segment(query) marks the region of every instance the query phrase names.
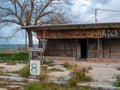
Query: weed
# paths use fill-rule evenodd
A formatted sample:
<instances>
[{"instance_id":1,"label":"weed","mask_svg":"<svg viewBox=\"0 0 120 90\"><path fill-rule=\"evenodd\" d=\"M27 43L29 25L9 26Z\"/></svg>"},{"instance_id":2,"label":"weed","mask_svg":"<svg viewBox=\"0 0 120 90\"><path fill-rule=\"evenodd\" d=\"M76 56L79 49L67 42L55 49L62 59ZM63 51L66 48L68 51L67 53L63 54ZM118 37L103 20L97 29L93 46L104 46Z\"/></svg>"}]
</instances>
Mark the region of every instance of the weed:
<instances>
[{"instance_id":1,"label":"weed","mask_svg":"<svg viewBox=\"0 0 120 90\"><path fill-rule=\"evenodd\" d=\"M116 82L113 83L114 86L119 87L120 87L120 75L118 75L114 78L116 78Z\"/></svg>"},{"instance_id":2,"label":"weed","mask_svg":"<svg viewBox=\"0 0 120 90\"><path fill-rule=\"evenodd\" d=\"M47 73L48 72L47 67L49 66L42 65L41 68L41 73Z\"/></svg>"},{"instance_id":3,"label":"weed","mask_svg":"<svg viewBox=\"0 0 120 90\"><path fill-rule=\"evenodd\" d=\"M46 60L42 63L49 66L54 66L54 62L50 60Z\"/></svg>"},{"instance_id":4,"label":"weed","mask_svg":"<svg viewBox=\"0 0 120 90\"><path fill-rule=\"evenodd\" d=\"M52 68L47 71L58 71L62 72L63 70L59 68Z\"/></svg>"},{"instance_id":5,"label":"weed","mask_svg":"<svg viewBox=\"0 0 120 90\"><path fill-rule=\"evenodd\" d=\"M94 69L90 66L87 68L90 70Z\"/></svg>"},{"instance_id":6,"label":"weed","mask_svg":"<svg viewBox=\"0 0 120 90\"><path fill-rule=\"evenodd\" d=\"M68 81L68 85L72 87L75 86L77 86L78 80L77 79L73 77L72 79L71 77Z\"/></svg>"},{"instance_id":7,"label":"weed","mask_svg":"<svg viewBox=\"0 0 120 90\"><path fill-rule=\"evenodd\" d=\"M29 83L25 86L25 90L43 90L41 85L39 84L41 83L33 82L31 83Z\"/></svg>"},{"instance_id":8,"label":"weed","mask_svg":"<svg viewBox=\"0 0 120 90\"><path fill-rule=\"evenodd\" d=\"M16 65L16 62L12 61L10 61L5 64L7 65Z\"/></svg>"},{"instance_id":9,"label":"weed","mask_svg":"<svg viewBox=\"0 0 120 90\"><path fill-rule=\"evenodd\" d=\"M77 69L73 70L73 72L71 74L72 78L74 78L79 81L92 81L92 77L91 76L87 76L85 73L84 67L82 71Z\"/></svg>"},{"instance_id":10,"label":"weed","mask_svg":"<svg viewBox=\"0 0 120 90\"><path fill-rule=\"evenodd\" d=\"M4 75L4 74L3 70L0 70L0 75Z\"/></svg>"},{"instance_id":11,"label":"weed","mask_svg":"<svg viewBox=\"0 0 120 90\"><path fill-rule=\"evenodd\" d=\"M4 67L0 67L0 69L4 69Z\"/></svg>"},{"instance_id":12,"label":"weed","mask_svg":"<svg viewBox=\"0 0 120 90\"><path fill-rule=\"evenodd\" d=\"M67 62L66 62L62 64L65 68L69 69L73 69L74 66Z\"/></svg>"},{"instance_id":13,"label":"weed","mask_svg":"<svg viewBox=\"0 0 120 90\"><path fill-rule=\"evenodd\" d=\"M4 82L2 83L0 83L0 87L2 88L7 86L9 84Z\"/></svg>"},{"instance_id":14,"label":"weed","mask_svg":"<svg viewBox=\"0 0 120 90\"><path fill-rule=\"evenodd\" d=\"M77 88L79 89L77 90L90 90L90 86L81 86Z\"/></svg>"},{"instance_id":15,"label":"weed","mask_svg":"<svg viewBox=\"0 0 120 90\"><path fill-rule=\"evenodd\" d=\"M118 67L117 70L120 70L120 67Z\"/></svg>"},{"instance_id":16,"label":"weed","mask_svg":"<svg viewBox=\"0 0 120 90\"><path fill-rule=\"evenodd\" d=\"M40 83L36 82L30 82L32 83L28 83L25 87L25 90L89 90L91 89L87 86L81 87L83 86L74 86L72 87L68 85L63 85L65 86L57 84L51 82L49 83L44 82Z\"/></svg>"},{"instance_id":17,"label":"weed","mask_svg":"<svg viewBox=\"0 0 120 90\"><path fill-rule=\"evenodd\" d=\"M48 80L49 77L46 73L42 73L44 74L41 74L38 76L39 80L43 82Z\"/></svg>"},{"instance_id":18,"label":"weed","mask_svg":"<svg viewBox=\"0 0 120 90\"><path fill-rule=\"evenodd\" d=\"M26 77L27 79L27 77L31 75L30 74L29 67L31 66L27 65L24 67L19 71L18 72L22 77Z\"/></svg>"}]
</instances>

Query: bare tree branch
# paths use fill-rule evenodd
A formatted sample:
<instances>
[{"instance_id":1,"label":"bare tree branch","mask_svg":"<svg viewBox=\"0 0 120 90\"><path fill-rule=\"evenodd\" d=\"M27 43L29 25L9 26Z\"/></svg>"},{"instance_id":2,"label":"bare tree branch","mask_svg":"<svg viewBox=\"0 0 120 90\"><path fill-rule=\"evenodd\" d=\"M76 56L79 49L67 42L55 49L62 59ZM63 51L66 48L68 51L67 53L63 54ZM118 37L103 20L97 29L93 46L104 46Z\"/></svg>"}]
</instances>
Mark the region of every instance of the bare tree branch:
<instances>
[{"instance_id":1,"label":"bare tree branch","mask_svg":"<svg viewBox=\"0 0 120 90\"><path fill-rule=\"evenodd\" d=\"M5 4L6 2L6 5L1 5L0 8L1 13L0 14L0 23L11 23L16 24L22 26L28 26L42 24L47 23L51 24L55 23L53 24L60 23L69 23L70 19L66 16L66 18L65 15L68 15L66 14L69 13L64 11L65 8L65 7L61 6L69 1L68 0L0 0L0 2ZM29 46L32 46L32 34L30 30L26 30L28 34L29 42L31 45ZM13 35L11 36L13 36L17 33L13 33ZM63 11L66 12L64 14ZM60 2L62 1L63 3ZM9 6L7 5L10 4Z\"/></svg>"}]
</instances>

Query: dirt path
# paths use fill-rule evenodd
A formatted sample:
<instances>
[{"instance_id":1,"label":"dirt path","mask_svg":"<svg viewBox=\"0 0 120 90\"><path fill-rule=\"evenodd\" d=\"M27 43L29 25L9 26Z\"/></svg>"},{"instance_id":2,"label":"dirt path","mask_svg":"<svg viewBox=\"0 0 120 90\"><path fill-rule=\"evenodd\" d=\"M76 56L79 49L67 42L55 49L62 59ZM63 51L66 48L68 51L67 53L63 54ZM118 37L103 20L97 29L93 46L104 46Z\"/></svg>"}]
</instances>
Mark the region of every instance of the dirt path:
<instances>
[{"instance_id":1,"label":"dirt path","mask_svg":"<svg viewBox=\"0 0 120 90\"><path fill-rule=\"evenodd\" d=\"M7 70L10 71L17 71L24 67L26 64L22 64L10 65L6 65L6 63L0 63L0 67L4 67L4 70L7 71Z\"/></svg>"}]
</instances>

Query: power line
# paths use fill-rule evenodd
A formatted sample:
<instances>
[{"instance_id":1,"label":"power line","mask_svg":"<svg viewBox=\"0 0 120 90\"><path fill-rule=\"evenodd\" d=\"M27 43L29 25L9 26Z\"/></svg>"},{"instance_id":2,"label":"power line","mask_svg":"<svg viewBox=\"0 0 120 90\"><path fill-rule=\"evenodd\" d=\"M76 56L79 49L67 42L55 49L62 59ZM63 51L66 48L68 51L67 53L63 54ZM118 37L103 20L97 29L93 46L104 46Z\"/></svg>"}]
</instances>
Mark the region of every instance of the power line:
<instances>
[{"instance_id":1,"label":"power line","mask_svg":"<svg viewBox=\"0 0 120 90\"><path fill-rule=\"evenodd\" d=\"M119 10L115 10L103 9L98 8L96 9L95 10L95 14L94 12L95 19L95 23L97 23L97 11L99 10L111 12L120 12Z\"/></svg>"}]
</instances>

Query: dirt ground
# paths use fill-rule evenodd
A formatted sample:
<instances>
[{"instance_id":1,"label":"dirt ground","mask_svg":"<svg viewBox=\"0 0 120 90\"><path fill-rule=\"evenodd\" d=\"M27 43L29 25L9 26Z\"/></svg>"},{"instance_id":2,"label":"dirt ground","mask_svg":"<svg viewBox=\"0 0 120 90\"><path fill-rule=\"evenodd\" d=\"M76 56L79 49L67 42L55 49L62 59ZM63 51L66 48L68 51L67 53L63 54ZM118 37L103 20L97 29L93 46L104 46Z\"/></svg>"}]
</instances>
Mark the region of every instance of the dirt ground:
<instances>
[{"instance_id":1,"label":"dirt ground","mask_svg":"<svg viewBox=\"0 0 120 90\"><path fill-rule=\"evenodd\" d=\"M92 67L92 70L88 71L90 72L86 74L91 75L94 80L93 81L89 83L88 82L86 83L87 84L83 83L84 86L84 84L87 85L95 86L96 85L102 87L106 87L108 86L110 88L114 88L112 84L113 84L113 83L116 79L114 77L119 74L120 76L120 70L117 70L118 67L120 67L120 63L98 63L82 62L75 62L69 61L69 63L76 64L77 64L78 68L80 68L86 66L86 67L88 66ZM53 80L57 78L57 79L61 77L65 77L69 75L71 71L61 66L62 62L63 63L67 61L55 61L56 65L54 67L58 68L60 68L65 71L61 72L51 72L47 74L50 76L51 76L51 80ZM25 66L27 64L21 64L11 65L7 65L4 63L0 63L0 67L4 67L4 70L7 71L7 70L10 71L15 71L19 70ZM49 68L53 68L53 67L49 67ZM109 90L113 90L115 89L111 89Z\"/></svg>"},{"instance_id":2,"label":"dirt ground","mask_svg":"<svg viewBox=\"0 0 120 90\"><path fill-rule=\"evenodd\" d=\"M113 82L114 80L114 78L113 77L118 74L120 74L120 70L116 70L117 67L120 67L120 64L118 63L97 63L83 62L71 62L73 61L69 62L73 64L76 63L77 63L78 67L87 66L91 66L92 68L88 74L89 75L93 77L94 79L94 81L101 82ZM25 66L27 64L21 64L11 65L7 65L4 63L0 63L0 67L4 67L5 72L6 70L11 71L15 71L19 70ZM65 72L53 72L49 74L57 77L63 76L62 77L67 75L71 72L68 70L63 71ZM67 61L55 61L56 63L60 65L61 64ZM57 66L55 67L62 68L58 66Z\"/></svg>"},{"instance_id":3,"label":"dirt ground","mask_svg":"<svg viewBox=\"0 0 120 90\"><path fill-rule=\"evenodd\" d=\"M97 63L83 62L71 62L73 61L69 62L73 64L76 63L77 63L78 67L80 67L87 66L85 67L89 66L92 67L92 70L89 71L88 75L92 76L94 80L94 82L97 82L104 83L102 82L111 83L115 81L115 77L114 79L115 75L116 75L120 74L120 70L117 70L118 67L120 67L120 63ZM55 61L55 62L60 64L66 62L64 61ZM66 73L68 73L67 71Z\"/></svg>"},{"instance_id":4,"label":"dirt ground","mask_svg":"<svg viewBox=\"0 0 120 90\"><path fill-rule=\"evenodd\" d=\"M10 65L6 65L6 63L0 63L0 67L5 67L3 68L5 72L6 71L17 71L23 68L26 64L22 64Z\"/></svg>"}]
</instances>

